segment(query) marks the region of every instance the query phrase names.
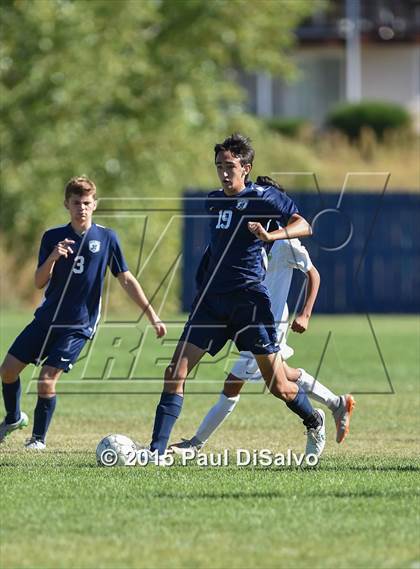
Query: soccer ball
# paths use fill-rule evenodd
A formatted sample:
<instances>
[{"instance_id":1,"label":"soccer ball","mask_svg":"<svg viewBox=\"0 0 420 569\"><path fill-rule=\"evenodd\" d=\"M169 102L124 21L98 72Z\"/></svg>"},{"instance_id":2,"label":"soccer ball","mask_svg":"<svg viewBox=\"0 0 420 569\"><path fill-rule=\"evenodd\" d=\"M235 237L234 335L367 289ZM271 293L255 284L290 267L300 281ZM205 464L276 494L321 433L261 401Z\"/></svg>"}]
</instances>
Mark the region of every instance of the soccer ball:
<instances>
[{"instance_id":1,"label":"soccer ball","mask_svg":"<svg viewBox=\"0 0 420 569\"><path fill-rule=\"evenodd\" d=\"M134 466L136 463L136 454L137 448L135 443L129 438L123 435L117 434L111 434L102 439L97 446L96 451L97 465L110 467L113 466Z\"/></svg>"}]
</instances>

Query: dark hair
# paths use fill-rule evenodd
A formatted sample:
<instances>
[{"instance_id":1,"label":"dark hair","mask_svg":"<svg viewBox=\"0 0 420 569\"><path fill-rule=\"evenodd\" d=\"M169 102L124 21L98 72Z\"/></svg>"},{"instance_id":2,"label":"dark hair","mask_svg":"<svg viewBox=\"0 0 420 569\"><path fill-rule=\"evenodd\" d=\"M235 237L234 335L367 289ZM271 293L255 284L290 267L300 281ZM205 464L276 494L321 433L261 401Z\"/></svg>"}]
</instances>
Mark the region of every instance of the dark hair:
<instances>
[{"instance_id":1,"label":"dark hair","mask_svg":"<svg viewBox=\"0 0 420 569\"><path fill-rule=\"evenodd\" d=\"M241 165L250 164L252 165L254 158L255 152L251 144L251 140L248 138L238 133L235 133L228 137L221 143L216 144L214 148L215 156L216 161L217 154L222 151L230 151L232 155L240 159Z\"/></svg>"},{"instance_id":2,"label":"dark hair","mask_svg":"<svg viewBox=\"0 0 420 569\"><path fill-rule=\"evenodd\" d=\"M277 182L270 177L268 176L258 176L256 179L256 183L257 185L266 186L270 186L274 187L282 192L285 192L284 188Z\"/></svg>"},{"instance_id":3,"label":"dark hair","mask_svg":"<svg viewBox=\"0 0 420 569\"><path fill-rule=\"evenodd\" d=\"M74 194L80 196L87 194L91 194L94 199L96 199L96 187L93 181L85 176L78 176L70 179L67 183L65 187L65 199L68 200L70 196Z\"/></svg>"}]
</instances>

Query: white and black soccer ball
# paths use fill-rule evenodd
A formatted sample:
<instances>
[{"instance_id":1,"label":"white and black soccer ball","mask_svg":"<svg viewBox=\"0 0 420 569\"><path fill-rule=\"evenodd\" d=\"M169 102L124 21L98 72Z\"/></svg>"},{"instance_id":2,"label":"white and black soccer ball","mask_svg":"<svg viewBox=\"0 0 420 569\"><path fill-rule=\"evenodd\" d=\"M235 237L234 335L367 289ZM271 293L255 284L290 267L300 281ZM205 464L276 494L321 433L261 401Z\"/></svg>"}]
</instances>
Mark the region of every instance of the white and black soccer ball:
<instances>
[{"instance_id":1,"label":"white and black soccer ball","mask_svg":"<svg viewBox=\"0 0 420 569\"><path fill-rule=\"evenodd\" d=\"M97 465L110 467L115 466L134 466L136 463L136 456L137 446L129 437L119 434L111 434L102 439L97 446L96 451Z\"/></svg>"}]
</instances>

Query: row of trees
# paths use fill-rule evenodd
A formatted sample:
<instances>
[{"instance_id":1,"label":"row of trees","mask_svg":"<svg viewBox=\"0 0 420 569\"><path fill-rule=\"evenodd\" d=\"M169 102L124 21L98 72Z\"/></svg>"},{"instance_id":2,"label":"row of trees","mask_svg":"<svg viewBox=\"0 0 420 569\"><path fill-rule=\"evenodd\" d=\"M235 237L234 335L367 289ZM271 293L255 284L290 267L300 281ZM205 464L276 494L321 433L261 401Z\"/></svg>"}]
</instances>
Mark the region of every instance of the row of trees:
<instances>
[{"instance_id":1,"label":"row of trees","mask_svg":"<svg viewBox=\"0 0 420 569\"><path fill-rule=\"evenodd\" d=\"M309 0L90 0L16 0L3 4L1 11L3 40L0 56L1 100L4 120L1 125L2 217L2 237L10 254L18 255L20 264L35 253L41 232L47 226L66 219L60 212L63 184L72 175L84 173L96 180L101 196L179 195L183 187L200 184L208 187L215 183L211 161L213 144L234 129L250 133L260 149L267 134L255 119L245 113L243 95L236 81L238 69L291 75L293 71L289 56L294 39L293 30L299 21L320 5ZM308 157L303 149L282 143L281 138L270 135L274 141L261 156L261 168L272 167L272 158L282 155L289 165L293 160L303 166Z\"/></svg>"}]
</instances>

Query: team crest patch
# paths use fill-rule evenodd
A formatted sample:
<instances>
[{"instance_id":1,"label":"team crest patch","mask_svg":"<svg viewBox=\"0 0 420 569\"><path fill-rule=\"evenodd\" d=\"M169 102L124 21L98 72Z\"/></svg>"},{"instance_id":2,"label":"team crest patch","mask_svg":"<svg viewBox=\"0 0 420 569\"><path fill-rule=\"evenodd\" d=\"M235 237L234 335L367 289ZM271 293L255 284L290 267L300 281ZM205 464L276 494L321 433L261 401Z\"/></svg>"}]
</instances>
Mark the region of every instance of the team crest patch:
<instances>
[{"instance_id":1,"label":"team crest patch","mask_svg":"<svg viewBox=\"0 0 420 569\"><path fill-rule=\"evenodd\" d=\"M248 200L244 199L245 200L238 200L237 204L236 205L236 209L240 210L244 210L247 206L248 204Z\"/></svg>"},{"instance_id":2,"label":"team crest patch","mask_svg":"<svg viewBox=\"0 0 420 569\"><path fill-rule=\"evenodd\" d=\"M100 248L100 241L95 240L91 240L88 245L89 247L89 251L93 252L91 253L95 253L99 252Z\"/></svg>"}]
</instances>

